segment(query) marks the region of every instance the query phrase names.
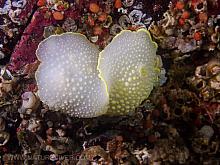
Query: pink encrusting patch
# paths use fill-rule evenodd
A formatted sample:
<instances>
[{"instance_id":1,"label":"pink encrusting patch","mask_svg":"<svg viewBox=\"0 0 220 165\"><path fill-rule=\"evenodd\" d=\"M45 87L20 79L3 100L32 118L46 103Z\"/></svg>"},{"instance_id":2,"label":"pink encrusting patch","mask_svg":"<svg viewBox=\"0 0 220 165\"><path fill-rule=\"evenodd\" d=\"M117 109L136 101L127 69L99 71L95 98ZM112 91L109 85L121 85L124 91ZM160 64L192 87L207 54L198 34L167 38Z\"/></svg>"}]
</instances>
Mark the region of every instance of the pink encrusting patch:
<instances>
[{"instance_id":1,"label":"pink encrusting patch","mask_svg":"<svg viewBox=\"0 0 220 165\"><path fill-rule=\"evenodd\" d=\"M24 67L25 65L33 62L37 59L35 53L36 50L39 43L44 39L43 36L44 27L49 25L53 22L52 21L51 19L45 19L44 16L46 12L45 9L38 9L34 14L30 24L28 26L25 30L22 36L20 41L16 46L13 53L12 54L10 63L8 67L10 71L17 71Z\"/></svg>"}]
</instances>

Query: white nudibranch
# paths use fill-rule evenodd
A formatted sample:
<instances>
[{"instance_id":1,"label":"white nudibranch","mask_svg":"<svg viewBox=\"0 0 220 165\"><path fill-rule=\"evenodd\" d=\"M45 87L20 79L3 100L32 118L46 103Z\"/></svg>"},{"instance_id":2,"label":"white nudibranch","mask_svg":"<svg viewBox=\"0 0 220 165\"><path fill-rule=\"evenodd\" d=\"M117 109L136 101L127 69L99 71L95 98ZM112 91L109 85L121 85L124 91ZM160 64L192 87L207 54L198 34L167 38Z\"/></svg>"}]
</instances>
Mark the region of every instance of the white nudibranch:
<instances>
[{"instance_id":1,"label":"white nudibranch","mask_svg":"<svg viewBox=\"0 0 220 165\"><path fill-rule=\"evenodd\" d=\"M148 97L154 86L157 83L160 72L161 63L158 60L158 56L156 56L157 44L153 42L148 31L142 29L137 32L124 31L117 35L107 47L100 53L99 64L98 68L101 76L106 82L109 95L109 103L108 114L113 115L122 115L129 112L134 110L142 101Z\"/></svg>"},{"instance_id":2,"label":"white nudibranch","mask_svg":"<svg viewBox=\"0 0 220 165\"><path fill-rule=\"evenodd\" d=\"M41 42L37 50L37 56L41 63L36 73L36 78L39 90L38 93L41 100L42 101L55 110L60 110L73 116L82 117L94 117L106 113L107 109L108 99L104 83L98 76L97 66L98 62L98 58L99 50L86 39L86 37L80 34L70 33L65 33L65 34L54 36L56 35L52 36Z\"/></svg>"},{"instance_id":3,"label":"white nudibranch","mask_svg":"<svg viewBox=\"0 0 220 165\"><path fill-rule=\"evenodd\" d=\"M136 32L125 30L118 34L106 48L101 52L81 34L75 33L66 33L59 35L53 35L41 42L36 52L37 56L41 63L36 73L36 79L38 87L38 94L41 100L52 109L61 111L72 116L87 118L99 116L103 114L116 115L123 115L133 111L143 100L147 98L155 85L158 84L162 64L159 56L156 55L157 45L152 39L148 31L141 29Z\"/></svg>"}]
</instances>

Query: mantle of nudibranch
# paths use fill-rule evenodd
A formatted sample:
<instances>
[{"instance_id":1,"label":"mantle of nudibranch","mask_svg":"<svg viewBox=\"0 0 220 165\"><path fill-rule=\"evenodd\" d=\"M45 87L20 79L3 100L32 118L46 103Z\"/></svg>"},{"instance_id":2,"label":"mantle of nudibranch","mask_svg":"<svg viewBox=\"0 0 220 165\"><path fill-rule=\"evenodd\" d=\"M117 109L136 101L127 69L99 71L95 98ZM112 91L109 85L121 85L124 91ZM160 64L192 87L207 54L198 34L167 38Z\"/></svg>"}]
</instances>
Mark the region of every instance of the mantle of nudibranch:
<instances>
[{"instance_id":1,"label":"mantle of nudibranch","mask_svg":"<svg viewBox=\"0 0 220 165\"><path fill-rule=\"evenodd\" d=\"M50 108L54 110L58 110L73 116L86 118L99 116L106 113L107 109L108 101L108 95L107 95L104 83L98 76L97 66L98 62L98 56L99 52L98 48L89 42L84 35L76 33L63 33L65 34L51 36L40 43L36 52L38 58L41 62L40 66L36 72L36 76L37 84L39 89L38 94L42 102L46 103Z\"/></svg>"},{"instance_id":2,"label":"mantle of nudibranch","mask_svg":"<svg viewBox=\"0 0 220 165\"><path fill-rule=\"evenodd\" d=\"M142 101L148 97L158 80L160 73L160 69L162 64L160 58L156 55L157 45L152 39L149 32L143 28L135 32L127 30L124 30L114 37L110 44L101 52L83 35L78 33L66 33L59 35L53 35L46 39L40 43L36 52L37 56L41 63L36 73L36 78L39 91L38 92L40 99L52 109L59 110L72 116L87 118L99 116L104 114L113 115L125 115L133 111Z\"/></svg>"},{"instance_id":3,"label":"mantle of nudibranch","mask_svg":"<svg viewBox=\"0 0 220 165\"><path fill-rule=\"evenodd\" d=\"M109 94L109 107L107 113L109 115L124 115L134 111L136 107L140 105L149 95L154 87L158 82L160 74L160 69L162 65L160 57L156 55L157 48L157 44L153 42L149 32L145 29L141 29L137 31L133 31L125 30L119 33L104 50L100 52L98 65L99 75L105 82L106 88Z\"/></svg>"}]
</instances>

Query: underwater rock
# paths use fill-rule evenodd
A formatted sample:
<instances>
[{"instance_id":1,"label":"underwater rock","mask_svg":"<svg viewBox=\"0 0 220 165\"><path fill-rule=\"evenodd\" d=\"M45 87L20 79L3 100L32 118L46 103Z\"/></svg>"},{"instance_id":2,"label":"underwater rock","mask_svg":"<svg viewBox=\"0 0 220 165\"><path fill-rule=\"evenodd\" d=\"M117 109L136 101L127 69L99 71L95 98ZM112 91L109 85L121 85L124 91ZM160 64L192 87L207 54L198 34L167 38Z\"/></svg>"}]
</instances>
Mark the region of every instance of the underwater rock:
<instances>
[{"instance_id":1,"label":"underwater rock","mask_svg":"<svg viewBox=\"0 0 220 165\"><path fill-rule=\"evenodd\" d=\"M36 0L0 0L0 8L3 8L5 3L9 2L13 7L9 13L0 15L0 59L0 65L5 65L7 61L13 50L10 67L13 76L16 80L15 84L8 83L11 75L3 74L0 78L0 93L8 85L10 91L4 90L3 95L0 99L0 113L5 123L0 118L1 154L1 164L76 164L79 159L81 164L157 164L218 164L219 160L220 96L220 74L219 59L214 62L207 62L216 56L220 57L219 30L219 16L215 15L219 12L220 0L202 0L173 0L167 13L162 17L163 13L167 8L168 0L106 0L102 1L92 0L39 0L36 6ZM106 72L119 72L120 68L103 66L106 77L114 75L115 81L121 77L120 82L124 83L127 95L123 95L120 88L113 92L114 82L109 87L108 96L120 95L114 100L118 101L115 114L124 114L120 117L107 115L89 119L79 119L67 114L62 114L64 110L54 111L44 103L39 105L39 99L34 96L38 89L34 76L38 66L38 62L35 52L39 43L44 39L52 35L59 35L66 32L74 32L83 34L101 50L109 44L110 49L114 47L115 38L112 43L109 42L121 31L128 29L134 31L142 27L147 28L150 23L156 20L160 21L150 28L159 45L157 53L161 55L167 74L167 81L162 86L151 92L150 97L145 100L135 109L134 113L124 113L123 108L127 104L125 99L134 106L132 100L138 102L138 97L129 100L136 90L129 97L129 89L131 84L126 83L132 71L122 69L119 74L111 74ZM124 51L116 56L106 53L101 62L121 64L123 60L119 59ZM135 52L131 58L127 58L123 66L127 68L129 64L136 65ZM55 78L62 70L58 66L68 59L63 57L58 63L53 73ZM99 9L98 13L89 10L90 3L97 4ZM188 85L188 78L194 76L196 81L190 81L192 86ZM85 85L83 80L75 78L80 84L79 88ZM74 81L67 89L71 89L77 85ZM6 160L6 158L15 158L15 156L23 160ZM27 16L20 17L19 11L25 12ZM90 98L93 93L91 89L89 94L83 93ZM73 70L64 69L64 74ZM84 71L79 66L78 73ZM135 48L131 46L131 51L136 52ZM75 92L73 96L82 96ZM69 64L65 64L64 68L71 64L71 59ZM16 43L20 47L13 48ZM89 157L89 160L85 160L85 155ZM97 60L95 60L97 73ZM117 7L113 4L120 3ZM47 66L52 65L48 61ZM94 85L88 85L90 89ZM79 59L82 54L78 54ZM54 62L53 58L49 60Z\"/></svg>"},{"instance_id":2,"label":"underwater rock","mask_svg":"<svg viewBox=\"0 0 220 165\"><path fill-rule=\"evenodd\" d=\"M27 64L32 63L37 59L35 55L35 52L39 43L39 42L43 40L43 34L44 26L46 26L52 23L50 19L45 19L45 15L47 11L46 11L43 9L39 9L39 10L35 12L32 19L30 24L27 27L24 32L24 34L19 42L16 46L13 53L12 52L10 64L8 67L9 69L13 71L17 71L21 69Z\"/></svg>"},{"instance_id":3,"label":"underwater rock","mask_svg":"<svg viewBox=\"0 0 220 165\"><path fill-rule=\"evenodd\" d=\"M0 1L0 51L2 51L5 55L3 59L0 59L0 63L4 63L8 62L11 54L15 46L19 40L30 17L34 11L37 0L21 0L17 1L7 0L2 0L4 1Z\"/></svg>"}]
</instances>

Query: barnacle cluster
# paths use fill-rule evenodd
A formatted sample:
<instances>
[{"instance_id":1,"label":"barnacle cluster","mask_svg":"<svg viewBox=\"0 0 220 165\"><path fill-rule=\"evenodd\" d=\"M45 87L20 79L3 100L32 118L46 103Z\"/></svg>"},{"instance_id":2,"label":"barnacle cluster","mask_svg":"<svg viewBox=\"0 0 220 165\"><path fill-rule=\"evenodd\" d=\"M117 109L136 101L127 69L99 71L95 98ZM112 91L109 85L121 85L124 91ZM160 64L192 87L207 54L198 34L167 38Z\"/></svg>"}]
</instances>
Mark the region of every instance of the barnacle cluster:
<instances>
[{"instance_id":1,"label":"barnacle cluster","mask_svg":"<svg viewBox=\"0 0 220 165\"><path fill-rule=\"evenodd\" d=\"M46 7L48 10L47 15L48 17L52 17L52 19L56 21L60 21L64 20L62 26L58 25L48 26L44 27L44 35L43 33L44 38L46 38L53 34L60 34L66 31L69 32L74 32L77 30L77 26L74 19L70 17L65 18L66 16L66 12L70 7L68 2L63 0L53 1L46 1L46 2L39 0L38 5L39 7L46 6Z\"/></svg>"},{"instance_id":2,"label":"barnacle cluster","mask_svg":"<svg viewBox=\"0 0 220 165\"><path fill-rule=\"evenodd\" d=\"M84 149L79 158L80 158L77 164L78 165L82 165L88 163L103 164L107 164L111 165L116 164L138 164L138 160L135 157L130 151L129 145L131 148L133 144L125 143L123 137L121 136L115 136L109 141L107 143L105 148L103 148L100 146L94 146L87 148Z\"/></svg>"},{"instance_id":3,"label":"barnacle cluster","mask_svg":"<svg viewBox=\"0 0 220 165\"><path fill-rule=\"evenodd\" d=\"M198 93L201 98L205 101L217 102L220 103L220 60L218 59L212 59L207 63L203 65L197 67L195 71L195 75L191 78L189 80L190 83Z\"/></svg>"},{"instance_id":4,"label":"barnacle cluster","mask_svg":"<svg viewBox=\"0 0 220 165\"><path fill-rule=\"evenodd\" d=\"M159 163L164 162L168 163L181 164L185 164L187 161L189 157L189 151L187 147L179 142L175 140L167 139L160 139L156 144L154 148L151 152L150 161L152 163Z\"/></svg>"},{"instance_id":5,"label":"barnacle cluster","mask_svg":"<svg viewBox=\"0 0 220 165\"><path fill-rule=\"evenodd\" d=\"M17 18L22 11L22 7L23 9L27 3L27 1L25 0L14 1L10 0L6 0L6 1L3 7L1 8L0 9L0 15L7 14L8 14L8 15L12 22L19 24L21 24L21 23L22 19L21 21L19 18ZM14 8L17 10L12 9Z\"/></svg>"},{"instance_id":6,"label":"barnacle cluster","mask_svg":"<svg viewBox=\"0 0 220 165\"><path fill-rule=\"evenodd\" d=\"M213 138L214 134L214 130L211 126L207 125L205 125L199 130L197 130L192 138L192 147L194 151L195 152L200 154L205 153L212 152L216 152L216 147L215 142L216 144L216 140L217 139Z\"/></svg>"},{"instance_id":7,"label":"barnacle cluster","mask_svg":"<svg viewBox=\"0 0 220 165\"><path fill-rule=\"evenodd\" d=\"M21 36L25 27L28 22L29 17L30 17L35 4L35 0L16 0L18 1L10 0L2 0L4 1L0 1L0 62L1 64L5 64L9 61L10 55L11 55L18 40Z\"/></svg>"},{"instance_id":8,"label":"barnacle cluster","mask_svg":"<svg viewBox=\"0 0 220 165\"><path fill-rule=\"evenodd\" d=\"M174 118L186 116L191 112L192 112L193 108L192 107L199 104L199 100L196 95L196 94L185 89L172 89L169 94L168 101L169 101L169 105L171 109L171 118L175 117Z\"/></svg>"},{"instance_id":9,"label":"barnacle cluster","mask_svg":"<svg viewBox=\"0 0 220 165\"><path fill-rule=\"evenodd\" d=\"M179 0L170 4L168 11L164 13L164 19L157 22L153 22L149 28L155 38L157 38L159 44L162 48L175 49L179 50L182 53L186 53L201 49L208 50L208 51L217 49L219 51L219 41L220 37L219 30L219 16L215 15L209 16L208 11L208 6L206 0L200 0L196 1L192 0L186 1Z\"/></svg>"},{"instance_id":10,"label":"barnacle cluster","mask_svg":"<svg viewBox=\"0 0 220 165\"><path fill-rule=\"evenodd\" d=\"M89 163L102 164L106 164L113 165L113 162L111 158L107 152L100 146L92 146L92 147L85 149L80 156L77 165L81 165Z\"/></svg>"},{"instance_id":11,"label":"barnacle cluster","mask_svg":"<svg viewBox=\"0 0 220 165\"><path fill-rule=\"evenodd\" d=\"M109 114L114 115L118 115L127 114L135 109L144 99L148 97L151 91L157 82L160 70L162 64L159 57L156 54L156 44L152 42L149 33L143 29L136 32L124 31L117 36L99 55L98 49L87 40L85 36L78 34L66 33L62 35L50 37L41 43L37 51L38 58L42 62L36 74L37 83L38 83L40 99L51 107L69 114L80 117L92 117L101 115L106 113L107 109Z\"/></svg>"}]
</instances>

